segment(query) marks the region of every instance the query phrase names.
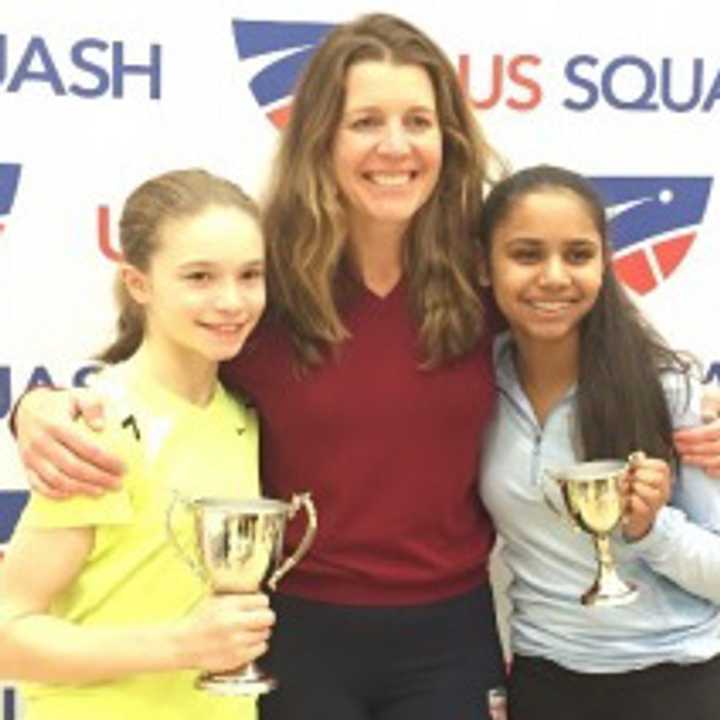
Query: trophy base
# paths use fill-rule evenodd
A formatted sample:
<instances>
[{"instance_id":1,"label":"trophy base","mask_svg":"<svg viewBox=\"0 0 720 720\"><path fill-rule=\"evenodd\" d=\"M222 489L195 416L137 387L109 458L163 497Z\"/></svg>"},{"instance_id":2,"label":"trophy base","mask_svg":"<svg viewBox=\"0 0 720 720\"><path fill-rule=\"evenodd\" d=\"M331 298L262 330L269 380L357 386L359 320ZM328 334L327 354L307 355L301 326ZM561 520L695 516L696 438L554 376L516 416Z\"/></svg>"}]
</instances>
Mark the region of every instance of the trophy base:
<instances>
[{"instance_id":1,"label":"trophy base","mask_svg":"<svg viewBox=\"0 0 720 720\"><path fill-rule=\"evenodd\" d=\"M586 606L607 607L622 606L634 602L638 597L638 592L637 587L633 584L622 581L617 578L615 582L603 585L596 583L587 592L582 595L581 600L582 604Z\"/></svg>"},{"instance_id":2,"label":"trophy base","mask_svg":"<svg viewBox=\"0 0 720 720\"><path fill-rule=\"evenodd\" d=\"M218 695L227 696L258 696L269 692L277 687L277 681L272 677L265 674L252 664L240 670L227 673L207 673L200 676L195 683L196 688Z\"/></svg>"}]
</instances>

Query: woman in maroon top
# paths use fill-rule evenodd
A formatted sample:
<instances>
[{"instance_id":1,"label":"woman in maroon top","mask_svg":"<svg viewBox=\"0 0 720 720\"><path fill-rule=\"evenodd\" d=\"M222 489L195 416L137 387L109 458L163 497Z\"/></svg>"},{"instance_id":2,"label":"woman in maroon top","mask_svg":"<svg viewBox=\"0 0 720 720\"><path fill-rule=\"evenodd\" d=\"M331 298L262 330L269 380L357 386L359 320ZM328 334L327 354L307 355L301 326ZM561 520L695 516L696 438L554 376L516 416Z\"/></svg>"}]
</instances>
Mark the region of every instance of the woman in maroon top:
<instances>
[{"instance_id":1,"label":"woman in maroon top","mask_svg":"<svg viewBox=\"0 0 720 720\"><path fill-rule=\"evenodd\" d=\"M492 526L473 489L479 441L493 408L494 390L488 345L487 315L478 279L476 252L472 242L491 155L464 99L451 62L425 34L396 17L372 14L334 29L314 54L297 91L290 123L283 134L264 216L271 311L242 357L224 366L223 381L255 398L262 421L262 471L266 494L284 497L297 490L311 490L319 511L319 533L309 555L289 574L272 600L279 616L266 663L280 678L281 688L262 699L263 720L476 720L490 717L487 705L504 678L487 577L487 561L493 538ZM56 494L92 488L108 474L87 469L87 460L117 473L117 462L77 439L64 422L39 421L37 404L28 410L23 447L26 460L44 479L37 484ZM92 416L96 408L76 395L55 393L47 405ZM65 478L65 473L92 481L88 484Z\"/></svg>"},{"instance_id":2,"label":"woman in maroon top","mask_svg":"<svg viewBox=\"0 0 720 720\"><path fill-rule=\"evenodd\" d=\"M316 51L300 83L275 164L263 223L268 245L268 281L273 308L247 356L225 367L223 378L229 386L243 388L256 401L262 420L262 467L265 492L283 497L296 490L311 489L318 508L320 529L311 554L288 577L273 600L279 617L267 663L281 677L281 688L262 700L263 718L274 720L360 719L433 720L486 718L489 691L503 684L502 664L487 581L487 560L493 538L490 520L472 493L479 439L492 410L494 392L474 250L470 238L480 207L489 153L461 91L452 65L432 41L409 24L387 15L372 15L333 30Z\"/></svg>"}]
</instances>

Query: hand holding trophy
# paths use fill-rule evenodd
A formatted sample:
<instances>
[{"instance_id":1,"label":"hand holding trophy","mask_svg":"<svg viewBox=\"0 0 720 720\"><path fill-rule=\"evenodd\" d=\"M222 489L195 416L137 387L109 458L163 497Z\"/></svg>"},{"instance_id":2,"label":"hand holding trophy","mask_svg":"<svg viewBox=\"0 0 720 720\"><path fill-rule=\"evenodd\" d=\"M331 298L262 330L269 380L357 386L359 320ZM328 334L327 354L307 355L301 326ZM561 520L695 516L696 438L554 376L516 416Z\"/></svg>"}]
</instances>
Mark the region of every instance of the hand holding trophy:
<instances>
[{"instance_id":1,"label":"hand holding trophy","mask_svg":"<svg viewBox=\"0 0 720 720\"><path fill-rule=\"evenodd\" d=\"M167 527L169 539L192 570L202 578L213 594L254 593L265 585L271 590L275 590L278 582L305 554L313 541L317 526L316 510L308 493L293 495L289 503L263 498L245 500L205 497L189 500L177 494L167 511ZM256 695L268 692L276 687L277 681L263 672L251 661L242 668L231 672L201 674L197 682L199 688L222 695ZM197 547L195 557L187 554L180 544L173 528L173 515L179 502L192 513ZM291 557L283 559L282 554L285 525L302 508L307 516L307 526L304 536Z\"/></svg>"},{"instance_id":2,"label":"hand holding trophy","mask_svg":"<svg viewBox=\"0 0 720 720\"><path fill-rule=\"evenodd\" d=\"M598 567L596 577L592 585L581 597L581 604L595 606L618 606L633 602L638 596L637 587L632 583L624 581L619 575L610 547L610 535L623 518L625 506L622 485L630 466L641 458L642 454L634 453L628 462L617 460L601 460L581 463L555 471L547 471L547 476L559 486L566 513L561 513L553 504L545 491L545 501L556 514L568 516L575 530L581 530L590 535L594 544Z\"/></svg>"}]
</instances>

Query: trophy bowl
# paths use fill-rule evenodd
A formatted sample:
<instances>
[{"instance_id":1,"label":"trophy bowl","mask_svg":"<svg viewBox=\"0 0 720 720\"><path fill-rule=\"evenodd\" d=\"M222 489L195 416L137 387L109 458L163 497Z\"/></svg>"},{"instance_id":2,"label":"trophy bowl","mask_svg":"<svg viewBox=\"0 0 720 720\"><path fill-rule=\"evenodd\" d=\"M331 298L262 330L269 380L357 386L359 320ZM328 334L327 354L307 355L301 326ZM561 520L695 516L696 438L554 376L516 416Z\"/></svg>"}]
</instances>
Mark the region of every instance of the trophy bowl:
<instances>
[{"instance_id":1,"label":"trophy bowl","mask_svg":"<svg viewBox=\"0 0 720 720\"><path fill-rule=\"evenodd\" d=\"M598 460L578 464L557 470L547 471L548 476L559 486L564 505L565 513L574 528L589 534L594 544L597 563L597 572L593 584L581 597L582 604L592 606L616 606L628 604L637 599L638 591L635 584L625 581L619 576L610 546L610 535L620 522L624 512L624 500L620 485L628 470L628 463L620 460ZM563 516L555 507L545 492L546 501L556 514Z\"/></svg>"},{"instance_id":2,"label":"trophy bowl","mask_svg":"<svg viewBox=\"0 0 720 720\"><path fill-rule=\"evenodd\" d=\"M182 558L214 594L254 593L264 587L274 591L280 579L296 565L309 549L317 529L316 512L309 493L293 495L289 503L265 498L247 499L233 499L213 497L185 498L177 493L167 512L167 527L168 537ZM276 688L276 680L262 671L255 663L251 662L242 667L228 672L203 673L198 679L197 687L220 695L259 695ZM193 515L196 545L195 552L188 554L181 545L173 528L173 517L177 504L181 504ZM304 536L293 554L285 559L282 554L286 522L293 518L301 508L306 512L307 526Z\"/></svg>"}]
</instances>

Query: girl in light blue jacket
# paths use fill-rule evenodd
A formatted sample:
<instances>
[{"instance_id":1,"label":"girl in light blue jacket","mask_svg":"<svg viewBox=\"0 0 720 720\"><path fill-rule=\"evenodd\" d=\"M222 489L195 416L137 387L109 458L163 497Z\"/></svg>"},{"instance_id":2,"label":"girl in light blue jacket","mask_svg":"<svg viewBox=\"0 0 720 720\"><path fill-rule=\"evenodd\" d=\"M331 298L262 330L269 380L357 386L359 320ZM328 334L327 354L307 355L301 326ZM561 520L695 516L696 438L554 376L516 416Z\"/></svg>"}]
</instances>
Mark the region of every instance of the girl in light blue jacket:
<instances>
[{"instance_id":1,"label":"girl in light blue jacket","mask_svg":"<svg viewBox=\"0 0 720 720\"><path fill-rule=\"evenodd\" d=\"M504 558L513 576L510 584L512 667L509 698L511 720L677 719L716 720L720 714L720 486L698 469L679 464L671 441L674 429L699 423L699 390L691 374L691 363L665 345L626 296L613 272L603 204L589 183L574 172L541 165L517 173L492 189L482 216L483 275L510 329L495 341L495 362L500 395L496 420L483 455L481 494L504 541ZM579 597L596 576L596 562L591 540L558 519L544 501L546 472L587 460L626 458L638 449L646 455L626 476L626 516L610 542L623 578L639 586L639 599L619 607L583 605Z\"/></svg>"}]
</instances>

